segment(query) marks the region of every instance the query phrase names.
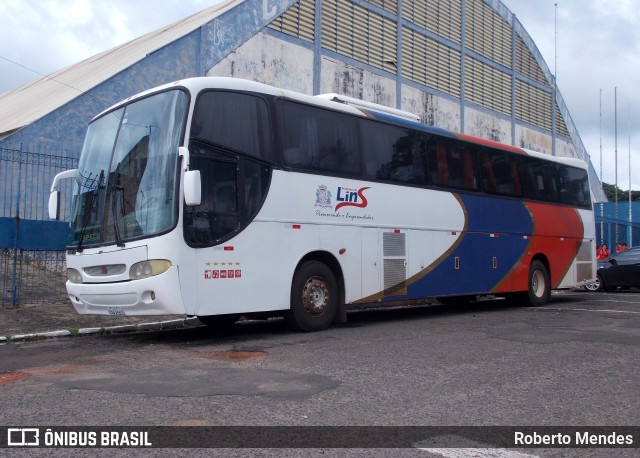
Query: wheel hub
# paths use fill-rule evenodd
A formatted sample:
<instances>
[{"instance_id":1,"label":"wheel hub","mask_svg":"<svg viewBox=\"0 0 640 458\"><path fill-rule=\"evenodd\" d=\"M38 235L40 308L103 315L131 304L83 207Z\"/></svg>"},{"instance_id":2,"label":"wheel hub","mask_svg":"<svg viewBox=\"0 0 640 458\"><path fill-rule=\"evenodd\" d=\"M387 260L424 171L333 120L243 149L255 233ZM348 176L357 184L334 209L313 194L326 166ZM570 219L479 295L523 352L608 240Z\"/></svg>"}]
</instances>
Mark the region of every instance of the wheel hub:
<instances>
[{"instance_id":1,"label":"wheel hub","mask_svg":"<svg viewBox=\"0 0 640 458\"><path fill-rule=\"evenodd\" d=\"M305 309L312 315L317 316L323 313L327 308L329 301L329 291L325 281L319 277L311 277L306 283L303 290L303 301Z\"/></svg>"},{"instance_id":2,"label":"wheel hub","mask_svg":"<svg viewBox=\"0 0 640 458\"><path fill-rule=\"evenodd\" d=\"M543 296L545 289L545 279L543 273L539 271L535 271L532 276L532 291L535 296L539 298Z\"/></svg>"}]
</instances>

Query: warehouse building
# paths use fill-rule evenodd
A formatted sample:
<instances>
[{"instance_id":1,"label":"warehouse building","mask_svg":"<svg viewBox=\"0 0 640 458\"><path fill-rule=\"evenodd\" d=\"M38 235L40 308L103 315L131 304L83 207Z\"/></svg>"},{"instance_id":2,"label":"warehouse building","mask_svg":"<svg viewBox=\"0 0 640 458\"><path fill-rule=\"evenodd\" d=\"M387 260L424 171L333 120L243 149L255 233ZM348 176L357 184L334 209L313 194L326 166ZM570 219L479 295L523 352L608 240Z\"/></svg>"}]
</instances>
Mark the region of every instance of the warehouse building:
<instances>
[{"instance_id":1,"label":"warehouse building","mask_svg":"<svg viewBox=\"0 0 640 458\"><path fill-rule=\"evenodd\" d=\"M231 0L208 9L0 96L0 147L7 150L52 151L59 155L78 156L87 123L93 116L123 98L156 85L191 76L231 76L249 79L309 94L334 92L416 113L425 123L554 155L589 158L560 93L555 89L553 76L522 24L499 0Z\"/></svg>"},{"instance_id":2,"label":"warehouse building","mask_svg":"<svg viewBox=\"0 0 640 458\"><path fill-rule=\"evenodd\" d=\"M337 93L418 114L424 123L557 156L578 157L591 162L549 69L520 21L498 0L229 0L0 96L0 179L3 195L0 218L44 221L48 187L55 172L76 166L89 119L119 100L157 85L192 76L230 76L249 79L308 94ZM589 165L594 195L600 196L600 184L594 169Z\"/></svg>"}]
</instances>

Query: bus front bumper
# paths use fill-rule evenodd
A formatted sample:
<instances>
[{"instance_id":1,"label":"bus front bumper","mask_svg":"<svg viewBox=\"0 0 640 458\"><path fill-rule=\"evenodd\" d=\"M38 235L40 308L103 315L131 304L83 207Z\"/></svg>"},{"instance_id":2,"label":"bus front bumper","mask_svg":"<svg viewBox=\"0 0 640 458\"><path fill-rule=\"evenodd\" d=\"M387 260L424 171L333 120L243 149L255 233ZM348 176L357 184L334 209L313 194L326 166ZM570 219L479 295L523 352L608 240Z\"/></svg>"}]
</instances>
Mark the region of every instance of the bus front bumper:
<instances>
[{"instance_id":1,"label":"bus front bumper","mask_svg":"<svg viewBox=\"0 0 640 458\"><path fill-rule=\"evenodd\" d=\"M173 266L168 270L161 274L143 279L124 282L110 283L72 283L67 281L66 286L69 297L76 311L81 314L128 316L185 314L185 307L182 299L177 267Z\"/></svg>"}]
</instances>

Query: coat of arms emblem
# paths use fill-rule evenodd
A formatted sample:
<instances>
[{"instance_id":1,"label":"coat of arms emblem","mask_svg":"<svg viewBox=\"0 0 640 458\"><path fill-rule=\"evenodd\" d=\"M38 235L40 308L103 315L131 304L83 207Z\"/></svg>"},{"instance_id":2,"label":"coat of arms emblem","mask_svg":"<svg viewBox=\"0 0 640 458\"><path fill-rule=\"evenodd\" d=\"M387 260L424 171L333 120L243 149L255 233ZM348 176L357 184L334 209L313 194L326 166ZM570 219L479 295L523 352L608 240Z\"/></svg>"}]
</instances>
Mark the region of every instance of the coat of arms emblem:
<instances>
[{"instance_id":1,"label":"coat of arms emblem","mask_svg":"<svg viewBox=\"0 0 640 458\"><path fill-rule=\"evenodd\" d=\"M332 196L331 192L327 188L325 185L319 185L316 191L316 198L315 207L326 208L331 208L332 206L331 200Z\"/></svg>"}]
</instances>

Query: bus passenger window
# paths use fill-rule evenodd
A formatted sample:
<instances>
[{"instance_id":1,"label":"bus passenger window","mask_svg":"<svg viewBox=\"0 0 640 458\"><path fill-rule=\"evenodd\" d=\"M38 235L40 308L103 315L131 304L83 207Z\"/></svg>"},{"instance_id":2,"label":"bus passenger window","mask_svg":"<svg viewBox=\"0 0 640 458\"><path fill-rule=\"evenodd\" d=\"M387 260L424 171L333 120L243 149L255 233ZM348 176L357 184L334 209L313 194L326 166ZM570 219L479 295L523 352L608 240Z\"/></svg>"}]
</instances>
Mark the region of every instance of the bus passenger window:
<instances>
[{"instance_id":1,"label":"bus passenger window","mask_svg":"<svg viewBox=\"0 0 640 458\"><path fill-rule=\"evenodd\" d=\"M474 162L472 149L468 146L456 141L442 141L438 143L437 152L437 160L438 180L442 185L460 189L473 190L477 190L478 184Z\"/></svg>"},{"instance_id":2,"label":"bus passenger window","mask_svg":"<svg viewBox=\"0 0 640 458\"><path fill-rule=\"evenodd\" d=\"M523 159L525 191L525 196L532 199L550 202L559 202L559 192L560 188L559 183L558 168L556 164L531 158Z\"/></svg>"},{"instance_id":3,"label":"bus passenger window","mask_svg":"<svg viewBox=\"0 0 640 458\"><path fill-rule=\"evenodd\" d=\"M477 190L478 186L478 182L476 174L476 169L474 165L472 149L467 145L462 153L464 158L464 164L463 168L464 170L464 188L470 190Z\"/></svg>"},{"instance_id":4,"label":"bus passenger window","mask_svg":"<svg viewBox=\"0 0 640 458\"><path fill-rule=\"evenodd\" d=\"M522 191L520 183L520 174L517 159L505 153L484 151L481 156L482 161L483 183L483 187L486 192L514 196L520 196Z\"/></svg>"},{"instance_id":5,"label":"bus passenger window","mask_svg":"<svg viewBox=\"0 0 640 458\"><path fill-rule=\"evenodd\" d=\"M280 105L283 114L282 131L282 152L284 164L288 166L330 172L338 172L356 175L360 174L360 151L358 139L357 119L351 116L301 104L284 101Z\"/></svg>"},{"instance_id":6,"label":"bus passenger window","mask_svg":"<svg viewBox=\"0 0 640 458\"><path fill-rule=\"evenodd\" d=\"M588 181L588 175L586 170L568 166L560 166L560 178L564 191L562 198L562 203L580 207L590 207L590 193Z\"/></svg>"},{"instance_id":7,"label":"bus passenger window","mask_svg":"<svg viewBox=\"0 0 640 458\"><path fill-rule=\"evenodd\" d=\"M517 160L515 158L511 158L510 161L511 175L514 185L514 194L518 196L522 196L522 189L520 177L520 171Z\"/></svg>"},{"instance_id":8,"label":"bus passenger window","mask_svg":"<svg viewBox=\"0 0 640 458\"><path fill-rule=\"evenodd\" d=\"M429 180L432 185L453 188L471 190L477 190L479 187L479 182L475 165L474 152L470 146L456 140L450 139L440 139L434 142L427 140L427 154L429 169Z\"/></svg>"},{"instance_id":9,"label":"bus passenger window","mask_svg":"<svg viewBox=\"0 0 640 458\"><path fill-rule=\"evenodd\" d=\"M318 125L318 168L331 172L339 172L349 174L360 174L360 162L357 121L351 116L320 109L314 109L314 115Z\"/></svg>"},{"instance_id":10,"label":"bus passenger window","mask_svg":"<svg viewBox=\"0 0 640 458\"><path fill-rule=\"evenodd\" d=\"M482 161L483 183L483 187L486 192L494 193L497 192L497 180L494 172L490 154L486 152L482 154Z\"/></svg>"},{"instance_id":11,"label":"bus passenger window","mask_svg":"<svg viewBox=\"0 0 640 458\"><path fill-rule=\"evenodd\" d=\"M317 126L315 119L298 115L294 113L286 121L287 128L283 138L283 159L286 165L304 168L312 168L317 166L318 162L318 149Z\"/></svg>"},{"instance_id":12,"label":"bus passenger window","mask_svg":"<svg viewBox=\"0 0 640 458\"><path fill-rule=\"evenodd\" d=\"M437 183L444 186L448 186L450 177L449 172L449 166L448 162L446 146L444 141L439 141L436 148L437 168Z\"/></svg>"},{"instance_id":13,"label":"bus passenger window","mask_svg":"<svg viewBox=\"0 0 640 458\"><path fill-rule=\"evenodd\" d=\"M368 120L361 121L364 163L365 167L365 177L375 179L406 183L416 183L420 184L425 182L424 140L421 134L405 128L391 126L381 123Z\"/></svg>"},{"instance_id":14,"label":"bus passenger window","mask_svg":"<svg viewBox=\"0 0 640 458\"><path fill-rule=\"evenodd\" d=\"M271 128L267 105L262 98L246 94L218 91L208 91L201 94L198 98L194 112L191 136L200 140L238 152L266 160L271 159Z\"/></svg>"},{"instance_id":15,"label":"bus passenger window","mask_svg":"<svg viewBox=\"0 0 640 458\"><path fill-rule=\"evenodd\" d=\"M398 129L379 123L367 120L361 122L363 150L363 157L365 166L364 177L371 179L391 179L391 172L394 150L394 146L398 138Z\"/></svg>"}]
</instances>

